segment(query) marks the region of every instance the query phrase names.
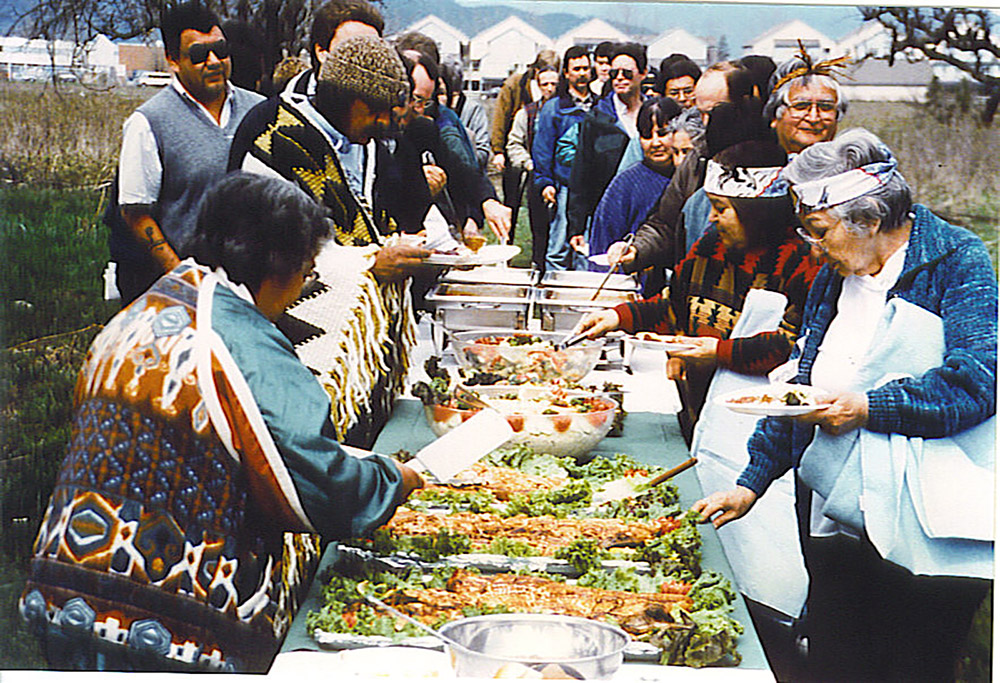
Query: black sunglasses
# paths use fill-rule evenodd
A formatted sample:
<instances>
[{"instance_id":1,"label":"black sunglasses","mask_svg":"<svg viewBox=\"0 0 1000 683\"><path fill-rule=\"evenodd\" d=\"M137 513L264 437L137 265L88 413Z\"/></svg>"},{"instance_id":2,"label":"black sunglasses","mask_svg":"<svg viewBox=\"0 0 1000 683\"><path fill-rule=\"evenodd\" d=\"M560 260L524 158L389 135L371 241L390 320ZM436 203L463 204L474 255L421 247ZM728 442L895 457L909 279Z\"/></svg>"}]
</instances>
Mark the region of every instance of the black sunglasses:
<instances>
[{"instance_id":1,"label":"black sunglasses","mask_svg":"<svg viewBox=\"0 0 1000 683\"><path fill-rule=\"evenodd\" d=\"M213 52L219 60L224 60L230 56L230 47L225 39L221 39L213 43L197 43L191 46L187 51L187 55L192 64L201 64L207 60L209 52Z\"/></svg>"},{"instance_id":2,"label":"black sunglasses","mask_svg":"<svg viewBox=\"0 0 1000 683\"><path fill-rule=\"evenodd\" d=\"M630 80L634 77L635 73L633 70L624 68L617 68L609 70L609 77L612 79L618 78L619 74L625 79Z\"/></svg>"}]
</instances>

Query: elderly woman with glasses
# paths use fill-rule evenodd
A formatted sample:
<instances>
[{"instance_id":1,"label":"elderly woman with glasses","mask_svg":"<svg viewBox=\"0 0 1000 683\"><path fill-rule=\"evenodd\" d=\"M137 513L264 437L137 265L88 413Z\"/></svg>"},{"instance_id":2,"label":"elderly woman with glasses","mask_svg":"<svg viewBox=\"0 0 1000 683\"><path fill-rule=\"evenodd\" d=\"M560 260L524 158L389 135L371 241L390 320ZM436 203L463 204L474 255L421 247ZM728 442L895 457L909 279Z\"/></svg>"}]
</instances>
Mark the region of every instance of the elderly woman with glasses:
<instances>
[{"instance_id":1,"label":"elderly woman with glasses","mask_svg":"<svg viewBox=\"0 0 1000 683\"><path fill-rule=\"evenodd\" d=\"M192 241L194 257L183 261L107 324L92 344L77 382L71 440L38 536L20 611L39 640L52 668L104 670L266 672L298 608L322 550L317 541L362 537L386 522L422 479L414 470L382 455L347 453L334 438L329 397L273 322L300 294L333 227L325 211L292 183L239 171L222 179L204 195Z\"/></svg>"},{"instance_id":2,"label":"elderly woman with glasses","mask_svg":"<svg viewBox=\"0 0 1000 683\"><path fill-rule=\"evenodd\" d=\"M807 242L828 262L812 285L799 338L789 363L778 372L795 383L816 386L821 407L803 417L762 419L748 443L750 461L732 490L712 494L693 506L717 527L744 516L775 479L790 468L796 470L800 540L810 577L803 634L808 637L810 680L953 680L954 658L993 574L993 500L997 343L997 279L986 249L977 236L943 221L921 205L911 204L910 190L888 148L871 132L857 129L804 150L785 169Z\"/></svg>"}]
</instances>

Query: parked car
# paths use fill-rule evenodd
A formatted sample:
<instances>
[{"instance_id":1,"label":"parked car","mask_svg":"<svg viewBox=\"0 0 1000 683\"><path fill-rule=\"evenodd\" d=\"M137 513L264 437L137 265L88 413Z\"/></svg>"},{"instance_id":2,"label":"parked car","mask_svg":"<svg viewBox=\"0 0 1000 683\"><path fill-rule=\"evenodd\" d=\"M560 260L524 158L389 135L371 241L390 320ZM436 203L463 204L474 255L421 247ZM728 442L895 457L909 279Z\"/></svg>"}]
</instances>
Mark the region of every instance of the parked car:
<instances>
[{"instance_id":1,"label":"parked car","mask_svg":"<svg viewBox=\"0 0 1000 683\"><path fill-rule=\"evenodd\" d=\"M155 71L146 71L134 78L134 83L139 86L162 87L170 84L171 78L171 74L167 72Z\"/></svg>"}]
</instances>

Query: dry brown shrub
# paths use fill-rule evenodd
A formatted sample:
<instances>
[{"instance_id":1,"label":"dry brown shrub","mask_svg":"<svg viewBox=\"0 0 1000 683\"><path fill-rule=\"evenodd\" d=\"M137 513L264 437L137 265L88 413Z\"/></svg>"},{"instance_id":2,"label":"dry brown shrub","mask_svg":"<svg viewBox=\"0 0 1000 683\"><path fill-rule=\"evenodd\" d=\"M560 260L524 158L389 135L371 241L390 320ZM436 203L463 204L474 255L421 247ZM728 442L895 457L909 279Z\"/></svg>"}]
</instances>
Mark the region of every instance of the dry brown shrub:
<instances>
[{"instance_id":1,"label":"dry brown shrub","mask_svg":"<svg viewBox=\"0 0 1000 683\"><path fill-rule=\"evenodd\" d=\"M4 133L0 138L0 179L60 187L72 187L93 185L112 178L121 142L121 128L125 118L155 91L120 87L110 91L91 90L80 86L60 86L56 88L50 84L0 83L0 128Z\"/></svg>"},{"instance_id":2,"label":"dry brown shrub","mask_svg":"<svg viewBox=\"0 0 1000 683\"><path fill-rule=\"evenodd\" d=\"M987 127L977 122L974 112L946 123L938 122L922 106L902 103L862 103L852 103L840 130L860 126L870 129L887 144L899 160L900 170L913 189L915 200L943 214L961 218L972 216L996 220L997 211L1000 207L1000 126Z\"/></svg>"}]
</instances>

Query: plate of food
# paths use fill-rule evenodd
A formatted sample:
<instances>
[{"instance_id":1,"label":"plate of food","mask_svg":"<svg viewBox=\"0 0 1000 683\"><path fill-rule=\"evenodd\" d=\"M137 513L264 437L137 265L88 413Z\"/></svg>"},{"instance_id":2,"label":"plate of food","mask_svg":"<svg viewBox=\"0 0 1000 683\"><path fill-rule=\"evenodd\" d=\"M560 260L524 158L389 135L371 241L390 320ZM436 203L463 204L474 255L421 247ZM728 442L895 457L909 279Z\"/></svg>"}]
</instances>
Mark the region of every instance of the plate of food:
<instances>
[{"instance_id":1,"label":"plate of food","mask_svg":"<svg viewBox=\"0 0 1000 683\"><path fill-rule=\"evenodd\" d=\"M670 353L689 350L697 348L695 345L678 341L676 335L663 335L651 332L639 332L633 336L625 338L635 347L649 350L660 351L664 351Z\"/></svg>"},{"instance_id":2,"label":"plate of food","mask_svg":"<svg viewBox=\"0 0 1000 683\"><path fill-rule=\"evenodd\" d=\"M736 412L759 416L791 416L804 415L832 404L820 401L818 397L826 393L824 390L809 385L787 384L772 384L729 392L716 398L716 402Z\"/></svg>"},{"instance_id":3,"label":"plate of food","mask_svg":"<svg viewBox=\"0 0 1000 683\"><path fill-rule=\"evenodd\" d=\"M507 262L520 252L520 245L493 244L481 246L478 250L474 250L467 246L461 246L450 252L435 252L423 260L425 264L448 266L472 266L493 265Z\"/></svg>"}]
</instances>

